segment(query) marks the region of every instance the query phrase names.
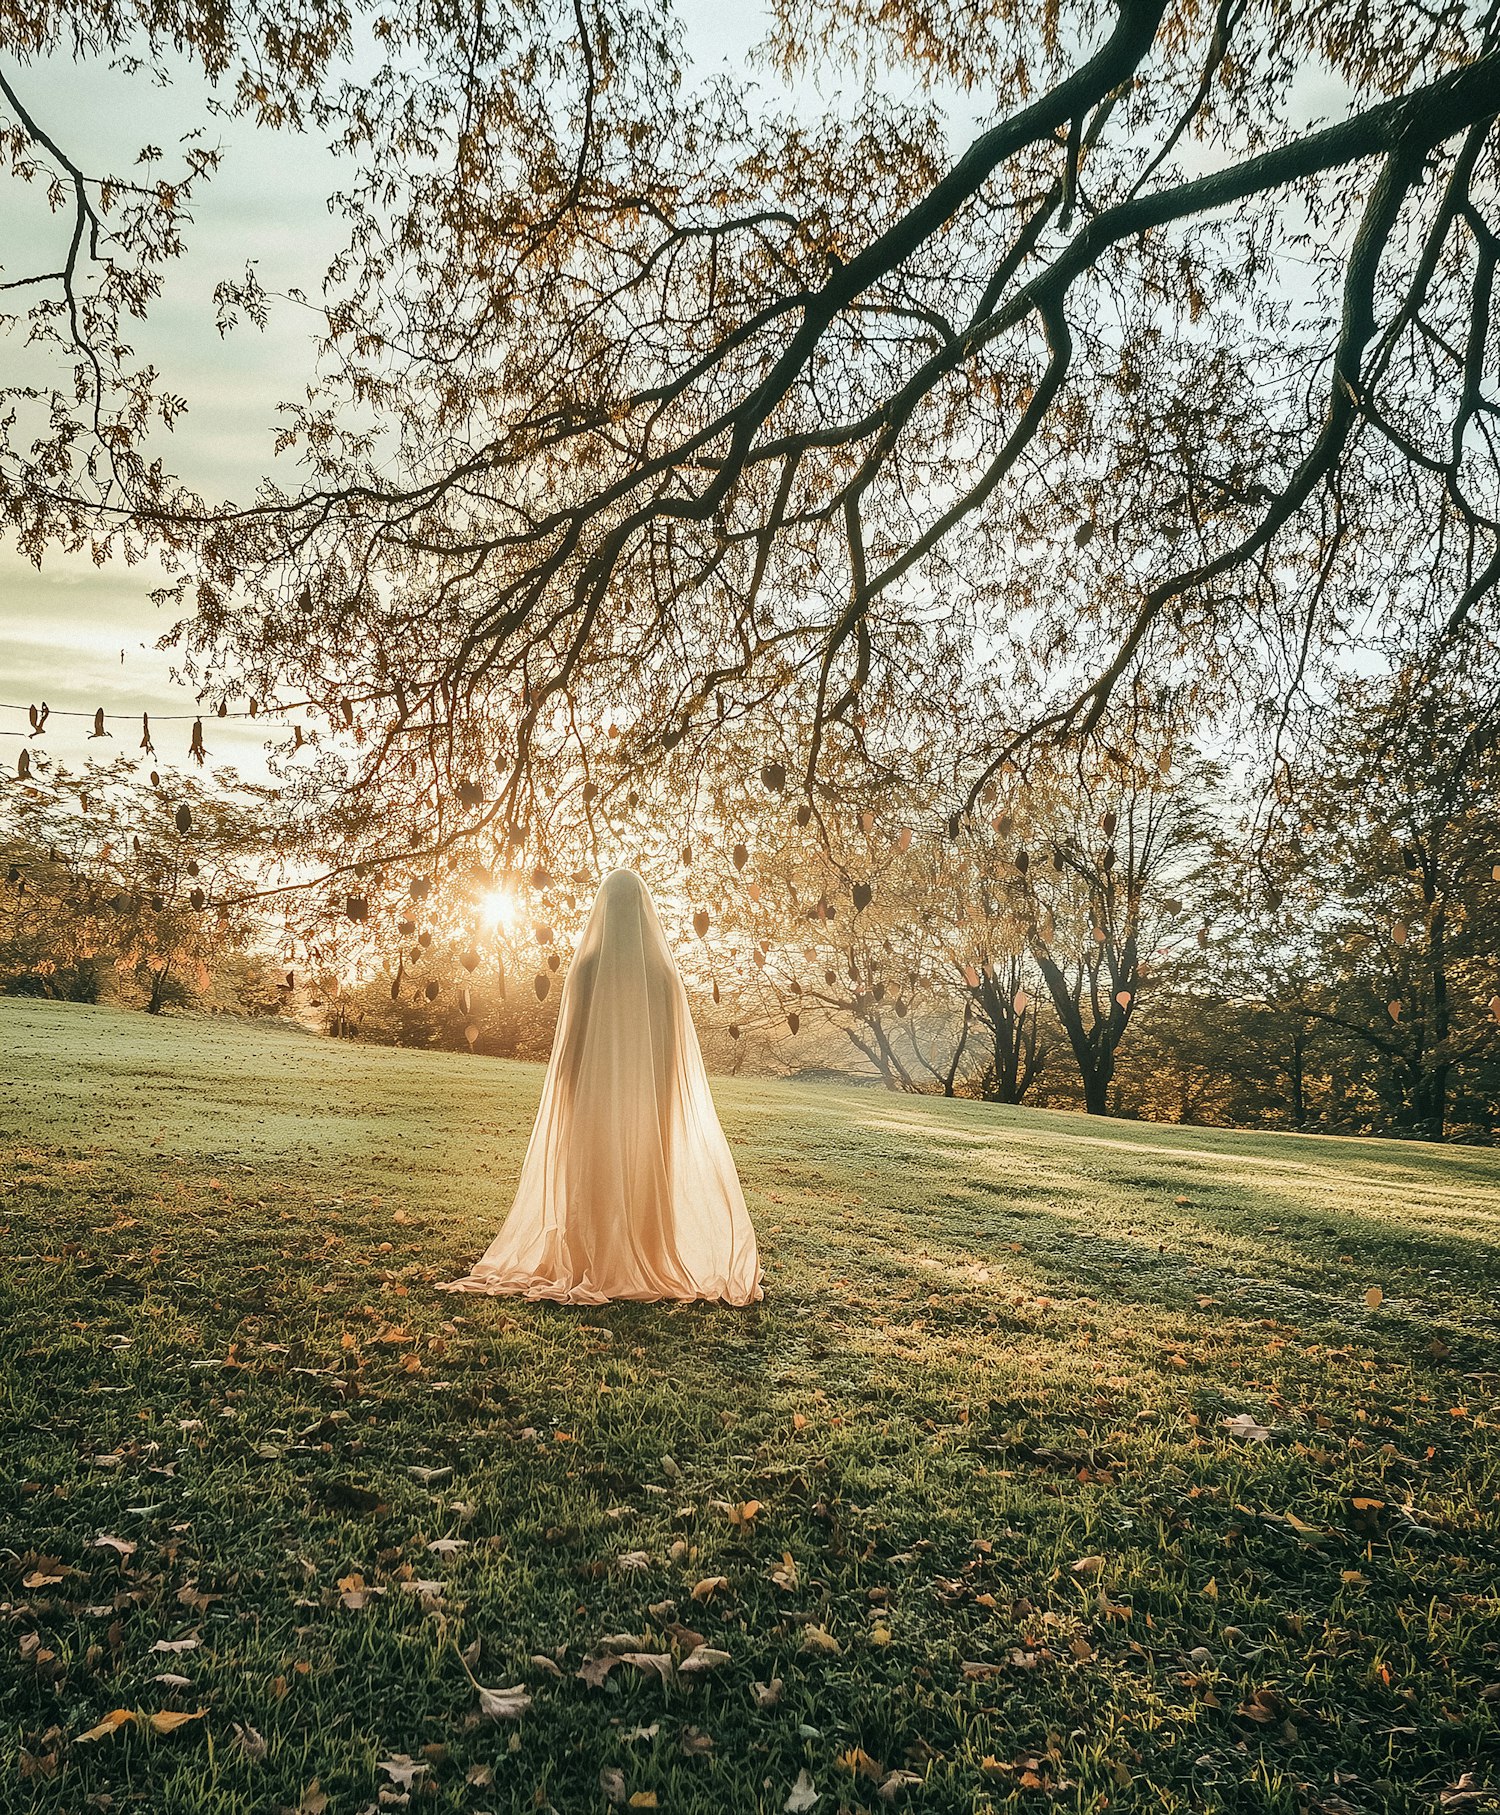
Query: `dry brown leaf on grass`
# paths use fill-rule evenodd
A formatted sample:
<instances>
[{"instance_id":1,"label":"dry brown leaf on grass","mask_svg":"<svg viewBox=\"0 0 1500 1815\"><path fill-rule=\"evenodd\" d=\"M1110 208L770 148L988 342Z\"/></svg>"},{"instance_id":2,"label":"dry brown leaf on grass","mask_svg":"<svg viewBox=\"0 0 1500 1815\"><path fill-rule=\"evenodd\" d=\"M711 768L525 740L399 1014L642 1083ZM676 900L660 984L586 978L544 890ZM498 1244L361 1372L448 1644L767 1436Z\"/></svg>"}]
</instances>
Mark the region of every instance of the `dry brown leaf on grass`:
<instances>
[{"instance_id":1,"label":"dry brown leaf on grass","mask_svg":"<svg viewBox=\"0 0 1500 1815\"><path fill-rule=\"evenodd\" d=\"M102 1549L107 1548L115 1551L123 1561L134 1555L138 1547L137 1543L100 1531L91 1542L89 1548Z\"/></svg>"},{"instance_id":2,"label":"dry brown leaf on grass","mask_svg":"<svg viewBox=\"0 0 1500 1815\"><path fill-rule=\"evenodd\" d=\"M1082 1579L1100 1574L1105 1566L1106 1559L1101 1555L1091 1555L1080 1558L1070 1565L1070 1572Z\"/></svg>"},{"instance_id":3,"label":"dry brown leaf on grass","mask_svg":"<svg viewBox=\"0 0 1500 1815\"><path fill-rule=\"evenodd\" d=\"M640 1809L657 1809L659 1805L656 1792L651 1790L640 1790L631 1794L628 1800L628 1807Z\"/></svg>"},{"instance_id":4,"label":"dry brown leaf on grass","mask_svg":"<svg viewBox=\"0 0 1500 1815\"><path fill-rule=\"evenodd\" d=\"M389 1759L377 1762L376 1769L386 1774L399 1789L409 1791L420 1777L430 1769L426 1763L416 1762L407 1754L396 1754Z\"/></svg>"},{"instance_id":5,"label":"dry brown leaf on grass","mask_svg":"<svg viewBox=\"0 0 1500 1815\"><path fill-rule=\"evenodd\" d=\"M710 1506L715 1510L722 1512L734 1527L748 1527L763 1509L763 1503L754 1499L739 1503L734 1503L718 1500L710 1500Z\"/></svg>"},{"instance_id":6,"label":"dry brown leaf on grass","mask_svg":"<svg viewBox=\"0 0 1500 1815\"><path fill-rule=\"evenodd\" d=\"M854 1746L836 1756L835 1762L838 1767L857 1777L862 1777L877 1783L883 1780L886 1774L884 1766L873 1758L859 1746Z\"/></svg>"},{"instance_id":7,"label":"dry brown leaf on grass","mask_svg":"<svg viewBox=\"0 0 1500 1815\"><path fill-rule=\"evenodd\" d=\"M233 1727L233 1745L243 1757L252 1762L260 1762L266 1758L268 1751L268 1744L257 1729L251 1725L234 1722Z\"/></svg>"},{"instance_id":8,"label":"dry brown leaf on grass","mask_svg":"<svg viewBox=\"0 0 1500 1815\"><path fill-rule=\"evenodd\" d=\"M696 1727L688 1726L682 1730L679 1741L680 1749L685 1757L702 1756L712 1753L714 1741L711 1735Z\"/></svg>"},{"instance_id":9,"label":"dry brown leaf on grass","mask_svg":"<svg viewBox=\"0 0 1500 1815\"><path fill-rule=\"evenodd\" d=\"M820 1798L809 1771L804 1767L800 1772L783 1805L786 1815L805 1815L814 1809Z\"/></svg>"},{"instance_id":10,"label":"dry brown leaf on grass","mask_svg":"<svg viewBox=\"0 0 1500 1815\"><path fill-rule=\"evenodd\" d=\"M724 1576L714 1576L702 1579L691 1589L691 1599L705 1604L717 1593L729 1588L729 1579Z\"/></svg>"},{"instance_id":11,"label":"dry brown leaf on grass","mask_svg":"<svg viewBox=\"0 0 1500 1815\"><path fill-rule=\"evenodd\" d=\"M130 1709L118 1708L109 1712L93 1727L77 1736L76 1743L89 1743L101 1740L114 1734L127 1725L135 1722L136 1716Z\"/></svg>"},{"instance_id":12,"label":"dry brown leaf on grass","mask_svg":"<svg viewBox=\"0 0 1500 1815\"><path fill-rule=\"evenodd\" d=\"M756 1681L751 1684L751 1694L757 1709L764 1711L776 1707L780 1701L784 1686L783 1678L774 1677L767 1683Z\"/></svg>"},{"instance_id":13,"label":"dry brown leaf on grass","mask_svg":"<svg viewBox=\"0 0 1500 1815\"><path fill-rule=\"evenodd\" d=\"M148 1718L148 1723L152 1730L159 1734L169 1734L190 1723L204 1718L204 1711L187 1712L162 1710L152 1713Z\"/></svg>"},{"instance_id":14,"label":"dry brown leaf on grass","mask_svg":"<svg viewBox=\"0 0 1500 1815\"><path fill-rule=\"evenodd\" d=\"M790 1552L784 1552L780 1565L771 1569L769 1577L773 1584L787 1591L795 1590L799 1582L797 1565Z\"/></svg>"},{"instance_id":15,"label":"dry brown leaf on grass","mask_svg":"<svg viewBox=\"0 0 1500 1815\"><path fill-rule=\"evenodd\" d=\"M877 1787L877 1794L884 1802L894 1802L903 1789L920 1785L924 1780L920 1774L900 1768L892 1770Z\"/></svg>"},{"instance_id":16,"label":"dry brown leaf on grass","mask_svg":"<svg viewBox=\"0 0 1500 1815\"><path fill-rule=\"evenodd\" d=\"M480 1712L483 1717L502 1720L519 1720L532 1706L532 1697L523 1684L507 1688L488 1688L476 1684L480 1700Z\"/></svg>"},{"instance_id":17,"label":"dry brown leaf on grass","mask_svg":"<svg viewBox=\"0 0 1500 1815\"><path fill-rule=\"evenodd\" d=\"M603 1767L599 1773L599 1786L607 1801L616 1805L623 1803L626 1795L626 1785L623 1771L616 1767Z\"/></svg>"},{"instance_id":18,"label":"dry brown leaf on grass","mask_svg":"<svg viewBox=\"0 0 1500 1815\"><path fill-rule=\"evenodd\" d=\"M837 1639L821 1625L810 1625L804 1628L801 1649L805 1651L835 1655L841 1653L842 1647Z\"/></svg>"},{"instance_id":19,"label":"dry brown leaf on grass","mask_svg":"<svg viewBox=\"0 0 1500 1815\"><path fill-rule=\"evenodd\" d=\"M669 1653L628 1652L620 1655L620 1661L648 1674L656 1674L663 1683L671 1683L673 1670L672 1658ZM688 1663L685 1659L682 1668L688 1668Z\"/></svg>"},{"instance_id":20,"label":"dry brown leaf on grass","mask_svg":"<svg viewBox=\"0 0 1500 1815\"><path fill-rule=\"evenodd\" d=\"M700 1645L683 1658L677 1667L680 1675L701 1674L717 1668L731 1661L729 1653L706 1645Z\"/></svg>"},{"instance_id":21,"label":"dry brown leaf on grass","mask_svg":"<svg viewBox=\"0 0 1500 1815\"><path fill-rule=\"evenodd\" d=\"M1223 1419L1223 1426L1230 1436L1242 1441L1254 1443L1270 1443L1274 1437L1274 1429L1260 1424L1248 1411Z\"/></svg>"}]
</instances>

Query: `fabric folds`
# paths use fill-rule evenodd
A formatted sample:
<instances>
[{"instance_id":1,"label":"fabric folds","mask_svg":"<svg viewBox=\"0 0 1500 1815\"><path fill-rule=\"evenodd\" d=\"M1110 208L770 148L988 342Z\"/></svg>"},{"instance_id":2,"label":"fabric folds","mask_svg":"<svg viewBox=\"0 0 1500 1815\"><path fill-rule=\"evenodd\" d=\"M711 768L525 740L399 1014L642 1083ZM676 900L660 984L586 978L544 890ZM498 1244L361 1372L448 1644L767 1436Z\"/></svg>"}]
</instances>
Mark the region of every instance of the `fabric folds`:
<instances>
[{"instance_id":1,"label":"fabric folds","mask_svg":"<svg viewBox=\"0 0 1500 1815\"><path fill-rule=\"evenodd\" d=\"M715 1110L684 988L647 887L632 870L616 870L601 885L565 983L554 1046L512 1209L493 1244L454 1290L584 1303L614 1300L719 1300L743 1306L762 1297L756 1243L738 1176Z\"/></svg>"}]
</instances>

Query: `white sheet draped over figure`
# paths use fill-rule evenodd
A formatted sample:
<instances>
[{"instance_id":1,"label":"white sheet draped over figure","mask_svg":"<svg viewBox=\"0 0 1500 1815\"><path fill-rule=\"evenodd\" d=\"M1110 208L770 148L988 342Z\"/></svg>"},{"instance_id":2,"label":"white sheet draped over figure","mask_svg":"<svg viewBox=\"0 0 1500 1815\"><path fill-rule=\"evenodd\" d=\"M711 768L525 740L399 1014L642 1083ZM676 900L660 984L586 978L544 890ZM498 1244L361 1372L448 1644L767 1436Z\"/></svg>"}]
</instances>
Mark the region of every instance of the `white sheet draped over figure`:
<instances>
[{"instance_id":1,"label":"white sheet draped over figure","mask_svg":"<svg viewBox=\"0 0 1500 1815\"><path fill-rule=\"evenodd\" d=\"M758 1301L762 1295L756 1243L737 1173L714 1107L684 988L649 893L637 874L616 869L600 887L564 986L554 1046L513 1207L495 1241L456 1290L596 1304L614 1299Z\"/></svg>"}]
</instances>

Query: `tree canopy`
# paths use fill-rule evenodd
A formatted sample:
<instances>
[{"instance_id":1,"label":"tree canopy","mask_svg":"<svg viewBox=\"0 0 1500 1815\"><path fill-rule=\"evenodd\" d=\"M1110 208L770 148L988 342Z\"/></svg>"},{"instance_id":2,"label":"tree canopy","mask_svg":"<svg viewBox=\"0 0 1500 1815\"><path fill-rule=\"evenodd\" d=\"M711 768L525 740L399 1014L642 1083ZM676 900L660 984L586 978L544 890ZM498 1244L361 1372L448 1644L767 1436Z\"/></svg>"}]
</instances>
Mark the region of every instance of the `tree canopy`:
<instances>
[{"instance_id":1,"label":"tree canopy","mask_svg":"<svg viewBox=\"0 0 1500 1815\"><path fill-rule=\"evenodd\" d=\"M7 325L53 359L52 379L9 386L0 425L0 511L25 550L158 551L177 571L183 647L210 701L313 702L325 784L360 784L341 829L362 862L473 838L506 851L675 759L691 772L727 727L815 802L851 772L889 773L940 732L951 747L949 812L974 806L990 778L1058 735L1129 742L1139 726L1242 709L1277 728L1353 638L1388 639L1431 664L1487 610L1500 575L1492 348L1500 8L1477 2L1285 5L1281 0L1074 0L1043 8L911 0L774 0L753 75L695 75L670 6L615 1L228 7L199 0L36 0L7 8L0 64L3 148L16 179L46 186L57 212L57 255L46 269L4 272ZM226 503L163 461L160 431L190 402L130 351L129 320L150 308L219 158L207 134L122 174L89 171L26 102L30 62L54 53L124 58L144 82L196 66L227 108L273 131L319 133L349 161L334 207L345 241L325 273L320 378L279 427L302 482ZM258 282L252 262L218 291L224 326L274 307Z\"/></svg>"}]
</instances>

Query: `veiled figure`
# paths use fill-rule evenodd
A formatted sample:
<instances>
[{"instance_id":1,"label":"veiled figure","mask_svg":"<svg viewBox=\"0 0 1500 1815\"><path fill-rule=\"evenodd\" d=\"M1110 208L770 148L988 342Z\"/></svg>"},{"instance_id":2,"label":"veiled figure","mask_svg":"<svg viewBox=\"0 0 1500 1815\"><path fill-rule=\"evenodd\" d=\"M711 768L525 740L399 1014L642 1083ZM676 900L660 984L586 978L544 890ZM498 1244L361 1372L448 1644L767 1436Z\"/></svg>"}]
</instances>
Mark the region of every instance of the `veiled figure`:
<instances>
[{"instance_id":1,"label":"veiled figure","mask_svg":"<svg viewBox=\"0 0 1500 1815\"><path fill-rule=\"evenodd\" d=\"M758 1301L762 1295L756 1242L735 1167L716 1114L685 992L649 892L634 871L615 870L599 890L563 989L555 1042L513 1206L495 1241L455 1290L591 1303L617 1299Z\"/></svg>"}]
</instances>

